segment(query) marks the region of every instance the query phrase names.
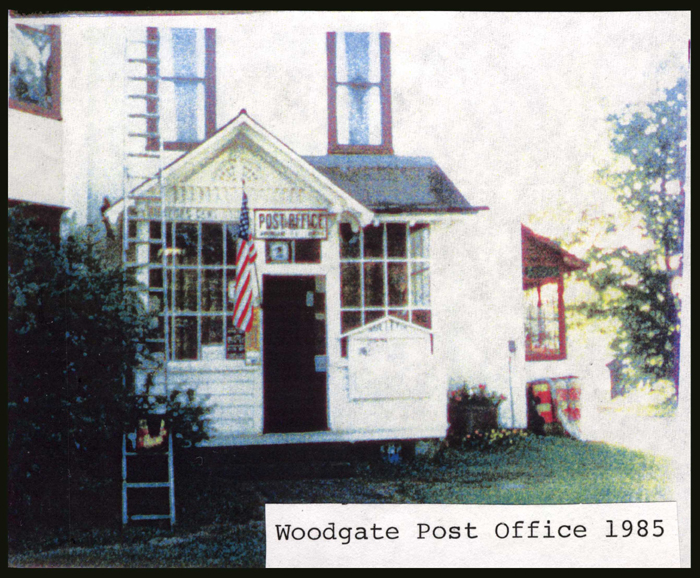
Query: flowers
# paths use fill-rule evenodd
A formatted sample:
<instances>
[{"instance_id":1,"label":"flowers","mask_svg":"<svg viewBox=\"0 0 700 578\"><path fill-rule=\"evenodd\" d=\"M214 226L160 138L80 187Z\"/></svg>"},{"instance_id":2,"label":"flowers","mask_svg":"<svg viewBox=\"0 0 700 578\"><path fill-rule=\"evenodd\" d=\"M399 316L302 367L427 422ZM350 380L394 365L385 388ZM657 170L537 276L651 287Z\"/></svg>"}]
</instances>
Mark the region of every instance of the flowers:
<instances>
[{"instance_id":1,"label":"flowers","mask_svg":"<svg viewBox=\"0 0 700 578\"><path fill-rule=\"evenodd\" d=\"M450 392L449 397L450 404L457 404L463 406L498 407L502 402L506 400L506 396L490 392L485 384L479 384L475 386L470 386L465 383L460 387Z\"/></svg>"}]
</instances>

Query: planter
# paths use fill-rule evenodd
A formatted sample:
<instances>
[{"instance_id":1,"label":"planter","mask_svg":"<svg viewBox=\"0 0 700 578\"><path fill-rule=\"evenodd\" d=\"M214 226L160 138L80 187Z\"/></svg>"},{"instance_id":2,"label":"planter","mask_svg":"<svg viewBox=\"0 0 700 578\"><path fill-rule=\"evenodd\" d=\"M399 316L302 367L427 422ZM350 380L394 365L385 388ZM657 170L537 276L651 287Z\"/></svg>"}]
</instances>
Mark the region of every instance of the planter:
<instances>
[{"instance_id":1,"label":"planter","mask_svg":"<svg viewBox=\"0 0 700 578\"><path fill-rule=\"evenodd\" d=\"M482 431L494 429L498 429L498 407L491 405L486 406L462 406L450 407L448 418L450 423L449 434L451 436L461 438L468 434L478 430Z\"/></svg>"}]
</instances>

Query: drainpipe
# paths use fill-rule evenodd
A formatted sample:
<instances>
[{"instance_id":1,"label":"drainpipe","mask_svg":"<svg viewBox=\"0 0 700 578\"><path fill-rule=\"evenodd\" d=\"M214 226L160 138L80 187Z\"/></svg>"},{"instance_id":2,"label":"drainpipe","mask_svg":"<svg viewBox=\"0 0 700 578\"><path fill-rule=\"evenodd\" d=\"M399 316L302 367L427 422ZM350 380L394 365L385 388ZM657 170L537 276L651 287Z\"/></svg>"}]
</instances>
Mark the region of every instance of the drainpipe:
<instances>
[{"instance_id":1,"label":"drainpipe","mask_svg":"<svg viewBox=\"0 0 700 578\"><path fill-rule=\"evenodd\" d=\"M508 347L509 353L508 357L509 365L509 385L510 395L511 417L511 428L514 428L514 401L513 396L512 373L512 361L513 355L516 351L516 342L513 340L508 340Z\"/></svg>"}]
</instances>

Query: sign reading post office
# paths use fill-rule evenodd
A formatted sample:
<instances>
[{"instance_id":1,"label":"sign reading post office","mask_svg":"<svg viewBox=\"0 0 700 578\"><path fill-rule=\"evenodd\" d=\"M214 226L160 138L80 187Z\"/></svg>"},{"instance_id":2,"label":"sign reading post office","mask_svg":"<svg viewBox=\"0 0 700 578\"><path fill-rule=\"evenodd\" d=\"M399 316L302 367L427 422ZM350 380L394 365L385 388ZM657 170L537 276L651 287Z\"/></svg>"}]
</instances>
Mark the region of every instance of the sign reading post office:
<instances>
[{"instance_id":1,"label":"sign reading post office","mask_svg":"<svg viewBox=\"0 0 700 578\"><path fill-rule=\"evenodd\" d=\"M324 210L294 209L257 209L254 211L255 217L255 238L260 239L326 239L328 234L328 213Z\"/></svg>"}]
</instances>

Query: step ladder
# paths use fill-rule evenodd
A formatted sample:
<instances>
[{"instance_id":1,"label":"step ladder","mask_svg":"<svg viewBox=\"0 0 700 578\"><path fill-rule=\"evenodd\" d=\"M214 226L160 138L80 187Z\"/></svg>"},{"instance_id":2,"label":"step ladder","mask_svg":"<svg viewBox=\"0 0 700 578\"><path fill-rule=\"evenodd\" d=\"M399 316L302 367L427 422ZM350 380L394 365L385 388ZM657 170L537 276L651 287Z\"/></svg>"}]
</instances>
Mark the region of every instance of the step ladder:
<instances>
[{"instance_id":1,"label":"step ladder","mask_svg":"<svg viewBox=\"0 0 700 578\"><path fill-rule=\"evenodd\" d=\"M156 520L169 520L171 528L176 524L174 471L173 454L173 432L167 429L167 448L139 451L136 447L136 434L128 436L124 433L122 445L122 523L124 527L131 521ZM168 513L158 514L129 513L129 491L135 489L146 490L161 489L168 488ZM141 481L135 482L129 481L129 459L137 457L150 460L167 460L167 480L159 481Z\"/></svg>"}]
</instances>

